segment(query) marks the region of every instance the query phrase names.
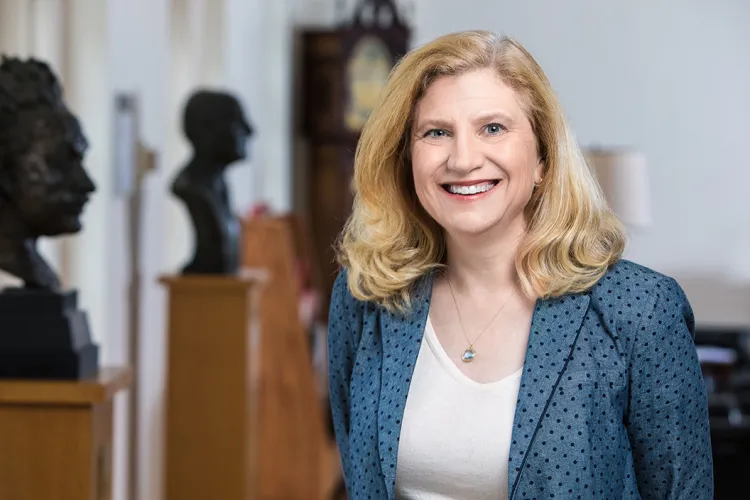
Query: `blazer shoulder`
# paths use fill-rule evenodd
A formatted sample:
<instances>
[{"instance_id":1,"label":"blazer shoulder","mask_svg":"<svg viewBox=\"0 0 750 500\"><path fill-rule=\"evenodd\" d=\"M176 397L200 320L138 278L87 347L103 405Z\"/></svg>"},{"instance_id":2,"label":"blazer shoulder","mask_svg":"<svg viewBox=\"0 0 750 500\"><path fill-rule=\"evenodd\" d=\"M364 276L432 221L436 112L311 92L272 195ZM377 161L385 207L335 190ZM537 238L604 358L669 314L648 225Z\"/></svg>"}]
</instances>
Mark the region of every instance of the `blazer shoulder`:
<instances>
[{"instance_id":1,"label":"blazer shoulder","mask_svg":"<svg viewBox=\"0 0 750 500\"><path fill-rule=\"evenodd\" d=\"M361 325L362 319L364 313L365 303L357 299L351 294L348 283L348 271L344 268L338 272L332 290L329 308L329 336L337 337L346 336L351 336L357 330L357 326Z\"/></svg>"},{"instance_id":2,"label":"blazer shoulder","mask_svg":"<svg viewBox=\"0 0 750 500\"><path fill-rule=\"evenodd\" d=\"M333 284L331 298L331 304L342 301L350 303L355 300L350 291L348 285L348 270L345 268L341 268L338 272Z\"/></svg>"},{"instance_id":3,"label":"blazer shoulder","mask_svg":"<svg viewBox=\"0 0 750 500\"><path fill-rule=\"evenodd\" d=\"M670 323L680 317L692 328L694 321L693 311L684 290L674 278L628 260L620 260L612 265L591 290L592 302L604 317L616 322L615 316L640 324L647 321Z\"/></svg>"}]
</instances>

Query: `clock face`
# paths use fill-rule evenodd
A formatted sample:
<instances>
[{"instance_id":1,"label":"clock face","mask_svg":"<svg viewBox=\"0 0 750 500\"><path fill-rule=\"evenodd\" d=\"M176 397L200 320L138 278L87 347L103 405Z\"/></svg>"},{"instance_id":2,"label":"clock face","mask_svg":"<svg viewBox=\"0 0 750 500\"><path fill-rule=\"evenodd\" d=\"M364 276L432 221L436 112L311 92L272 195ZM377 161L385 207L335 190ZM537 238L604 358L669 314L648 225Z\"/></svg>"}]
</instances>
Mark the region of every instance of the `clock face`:
<instances>
[{"instance_id":1,"label":"clock face","mask_svg":"<svg viewBox=\"0 0 750 500\"><path fill-rule=\"evenodd\" d=\"M385 85L392 67L392 56L387 46L377 37L369 35L360 39L353 48L352 53L348 62L346 76L348 93L344 121L346 128L353 132L357 132L361 129L375 105L381 91Z\"/></svg>"}]
</instances>

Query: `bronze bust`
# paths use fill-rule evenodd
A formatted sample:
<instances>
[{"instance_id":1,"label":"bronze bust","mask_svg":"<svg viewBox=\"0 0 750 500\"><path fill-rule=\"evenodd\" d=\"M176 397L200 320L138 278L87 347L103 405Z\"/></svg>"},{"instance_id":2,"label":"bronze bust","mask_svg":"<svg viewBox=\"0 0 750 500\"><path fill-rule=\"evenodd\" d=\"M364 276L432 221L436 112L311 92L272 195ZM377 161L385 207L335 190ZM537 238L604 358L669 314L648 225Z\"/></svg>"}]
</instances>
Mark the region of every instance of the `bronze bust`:
<instances>
[{"instance_id":1,"label":"bronze bust","mask_svg":"<svg viewBox=\"0 0 750 500\"><path fill-rule=\"evenodd\" d=\"M59 278L37 251L37 238L80 232L82 228L81 214L95 188L82 163L88 146L80 123L64 102L59 81L46 63L33 59L24 60L3 57L0 63L0 268L24 281L24 286L6 288L0 291L0 316L3 320L0 335L0 378L74 379L92 376L99 369L99 348L91 339L86 313L77 306L77 290L61 291Z\"/></svg>"},{"instance_id":2,"label":"bronze bust","mask_svg":"<svg viewBox=\"0 0 750 500\"><path fill-rule=\"evenodd\" d=\"M56 291L61 287L58 277L37 251L36 244L39 236L54 236L79 232L82 227L80 216L95 186L82 165L88 145L80 124L64 103L60 84L47 64L33 59L25 60L3 57L0 66L0 268L23 280L26 288Z\"/></svg>"},{"instance_id":3,"label":"bronze bust","mask_svg":"<svg viewBox=\"0 0 750 500\"><path fill-rule=\"evenodd\" d=\"M182 274L235 274L239 266L240 242L240 230L239 223L231 208L228 188L224 174L229 165L246 157L247 142L254 132L246 117L238 100L233 96L224 92L201 90L191 95L186 104L183 119L184 134L192 145L193 156L177 175L172 185L172 192L185 206L193 223L195 244L192 259L182 270Z\"/></svg>"}]
</instances>

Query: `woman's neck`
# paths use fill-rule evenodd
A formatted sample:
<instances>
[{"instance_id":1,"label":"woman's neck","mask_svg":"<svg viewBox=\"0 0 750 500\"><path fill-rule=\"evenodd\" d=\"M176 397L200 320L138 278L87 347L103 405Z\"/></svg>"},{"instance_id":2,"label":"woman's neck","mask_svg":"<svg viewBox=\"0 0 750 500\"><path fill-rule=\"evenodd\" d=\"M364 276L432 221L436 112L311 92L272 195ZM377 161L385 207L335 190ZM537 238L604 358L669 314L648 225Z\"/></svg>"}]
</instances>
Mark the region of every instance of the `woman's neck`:
<instances>
[{"instance_id":1,"label":"woman's neck","mask_svg":"<svg viewBox=\"0 0 750 500\"><path fill-rule=\"evenodd\" d=\"M447 271L453 286L458 290L472 291L478 293L495 292L499 289L505 289L517 285L517 274L515 266L515 259L518 248L525 233L524 223L520 221L508 227L492 229L484 233L477 235L446 234L447 266Z\"/></svg>"}]
</instances>

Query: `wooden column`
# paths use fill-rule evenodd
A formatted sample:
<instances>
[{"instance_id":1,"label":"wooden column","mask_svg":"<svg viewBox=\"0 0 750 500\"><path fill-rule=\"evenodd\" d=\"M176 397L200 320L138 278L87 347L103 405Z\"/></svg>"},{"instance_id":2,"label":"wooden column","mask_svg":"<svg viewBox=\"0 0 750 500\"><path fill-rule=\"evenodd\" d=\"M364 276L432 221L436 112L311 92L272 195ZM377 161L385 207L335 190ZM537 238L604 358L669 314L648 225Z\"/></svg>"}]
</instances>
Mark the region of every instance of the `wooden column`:
<instances>
[{"instance_id":1,"label":"wooden column","mask_svg":"<svg viewBox=\"0 0 750 500\"><path fill-rule=\"evenodd\" d=\"M257 360L259 339L257 294L261 289L262 277L258 275L241 278L226 276L179 276L161 278L169 291L166 417L166 454L165 500L247 500L256 498L253 492L258 467L256 422L258 385Z\"/></svg>"},{"instance_id":2,"label":"wooden column","mask_svg":"<svg viewBox=\"0 0 750 500\"><path fill-rule=\"evenodd\" d=\"M89 380L67 381L42 381L0 380L0 500L109 500L113 499L112 484L112 458L113 398L117 392L126 388L131 382L131 371L126 368L102 369L98 376Z\"/></svg>"}]
</instances>

